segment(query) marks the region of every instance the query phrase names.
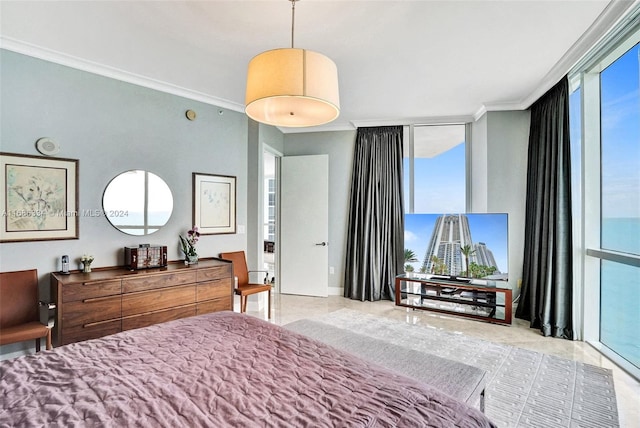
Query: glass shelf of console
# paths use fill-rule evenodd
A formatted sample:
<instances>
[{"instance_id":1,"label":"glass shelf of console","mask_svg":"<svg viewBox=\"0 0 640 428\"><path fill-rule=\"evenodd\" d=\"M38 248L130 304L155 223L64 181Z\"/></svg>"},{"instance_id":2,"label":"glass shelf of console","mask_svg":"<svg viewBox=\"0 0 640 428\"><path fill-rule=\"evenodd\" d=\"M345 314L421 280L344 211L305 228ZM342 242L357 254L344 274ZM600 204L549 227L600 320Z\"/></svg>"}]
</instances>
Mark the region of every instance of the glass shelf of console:
<instances>
[{"instance_id":1,"label":"glass shelf of console","mask_svg":"<svg viewBox=\"0 0 640 428\"><path fill-rule=\"evenodd\" d=\"M416 309L420 309L456 315L501 324L512 324L512 291L507 281L496 281L425 274L398 275L395 282L396 305Z\"/></svg>"}]
</instances>

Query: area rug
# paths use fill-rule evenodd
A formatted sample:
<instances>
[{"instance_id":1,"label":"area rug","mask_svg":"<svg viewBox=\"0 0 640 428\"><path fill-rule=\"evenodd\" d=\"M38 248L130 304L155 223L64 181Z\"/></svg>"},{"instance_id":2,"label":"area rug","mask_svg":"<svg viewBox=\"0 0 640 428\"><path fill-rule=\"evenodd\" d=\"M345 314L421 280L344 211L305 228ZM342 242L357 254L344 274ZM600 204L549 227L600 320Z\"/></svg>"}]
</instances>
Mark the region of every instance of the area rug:
<instances>
[{"instance_id":1,"label":"area rug","mask_svg":"<svg viewBox=\"0 0 640 428\"><path fill-rule=\"evenodd\" d=\"M480 368L487 372L487 384L485 392L485 414L501 427L582 427L599 428L619 426L616 400L612 372L607 369L549 355L419 325L413 325L348 309L343 309L311 319L316 321L352 331L421 352L456 361Z\"/></svg>"}]
</instances>

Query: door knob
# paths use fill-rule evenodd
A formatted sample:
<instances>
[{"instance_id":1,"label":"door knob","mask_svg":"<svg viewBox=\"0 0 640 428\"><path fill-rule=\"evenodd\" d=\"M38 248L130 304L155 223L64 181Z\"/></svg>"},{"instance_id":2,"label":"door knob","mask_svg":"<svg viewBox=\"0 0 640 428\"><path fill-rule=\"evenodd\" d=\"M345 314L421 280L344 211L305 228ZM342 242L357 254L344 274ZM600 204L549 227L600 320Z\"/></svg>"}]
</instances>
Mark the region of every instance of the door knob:
<instances>
[{"instance_id":1,"label":"door knob","mask_svg":"<svg viewBox=\"0 0 640 428\"><path fill-rule=\"evenodd\" d=\"M320 242L322 243L317 243L314 245L319 246L325 246L329 244L326 242Z\"/></svg>"}]
</instances>

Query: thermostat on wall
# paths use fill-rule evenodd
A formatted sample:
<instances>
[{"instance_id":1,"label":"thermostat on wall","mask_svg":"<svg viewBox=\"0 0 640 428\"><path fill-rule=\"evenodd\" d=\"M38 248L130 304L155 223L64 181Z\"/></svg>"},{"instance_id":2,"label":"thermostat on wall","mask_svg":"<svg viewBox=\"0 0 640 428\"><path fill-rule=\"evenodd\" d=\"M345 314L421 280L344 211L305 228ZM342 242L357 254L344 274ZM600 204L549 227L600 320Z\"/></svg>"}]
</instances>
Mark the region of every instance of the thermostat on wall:
<instances>
[{"instance_id":1,"label":"thermostat on wall","mask_svg":"<svg viewBox=\"0 0 640 428\"><path fill-rule=\"evenodd\" d=\"M59 153L60 149L59 144L49 138L44 137L36 140L36 148L41 154L51 156Z\"/></svg>"}]
</instances>

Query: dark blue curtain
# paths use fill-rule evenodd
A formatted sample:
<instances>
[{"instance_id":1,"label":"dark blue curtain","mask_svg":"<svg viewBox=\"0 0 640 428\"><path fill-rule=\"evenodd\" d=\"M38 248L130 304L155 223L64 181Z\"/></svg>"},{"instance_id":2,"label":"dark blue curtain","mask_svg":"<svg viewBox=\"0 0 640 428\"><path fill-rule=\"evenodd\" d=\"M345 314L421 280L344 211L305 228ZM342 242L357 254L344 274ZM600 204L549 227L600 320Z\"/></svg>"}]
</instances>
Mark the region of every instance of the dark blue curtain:
<instances>
[{"instance_id":1,"label":"dark blue curtain","mask_svg":"<svg viewBox=\"0 0 640 428\"><path fill-rule=\"evenodd\" d=\"M384 299L394 300L394 282L396 274L403 272L404 252L404 215L402 189L403 141L403 128L399 126L387 127L357 128L352 174L347 239L344 292L344 296L352 299L374 301Z\"/></svg>"},{"instance_id":2,"label":"dark blue curtain","mask_svg":"<svg viewBox=\"0 0 640 428\"><path fill-rule=\"evenodd\" d=\"M542 335L573 339L572 289L573 285L572 247L571 186L569 122L569 104L568 81L566 77L531 106L531 122L529 139L523 277L521 297L515 316L530 321L530 327L541 329Z\"/></svg>"}]
</instances>

